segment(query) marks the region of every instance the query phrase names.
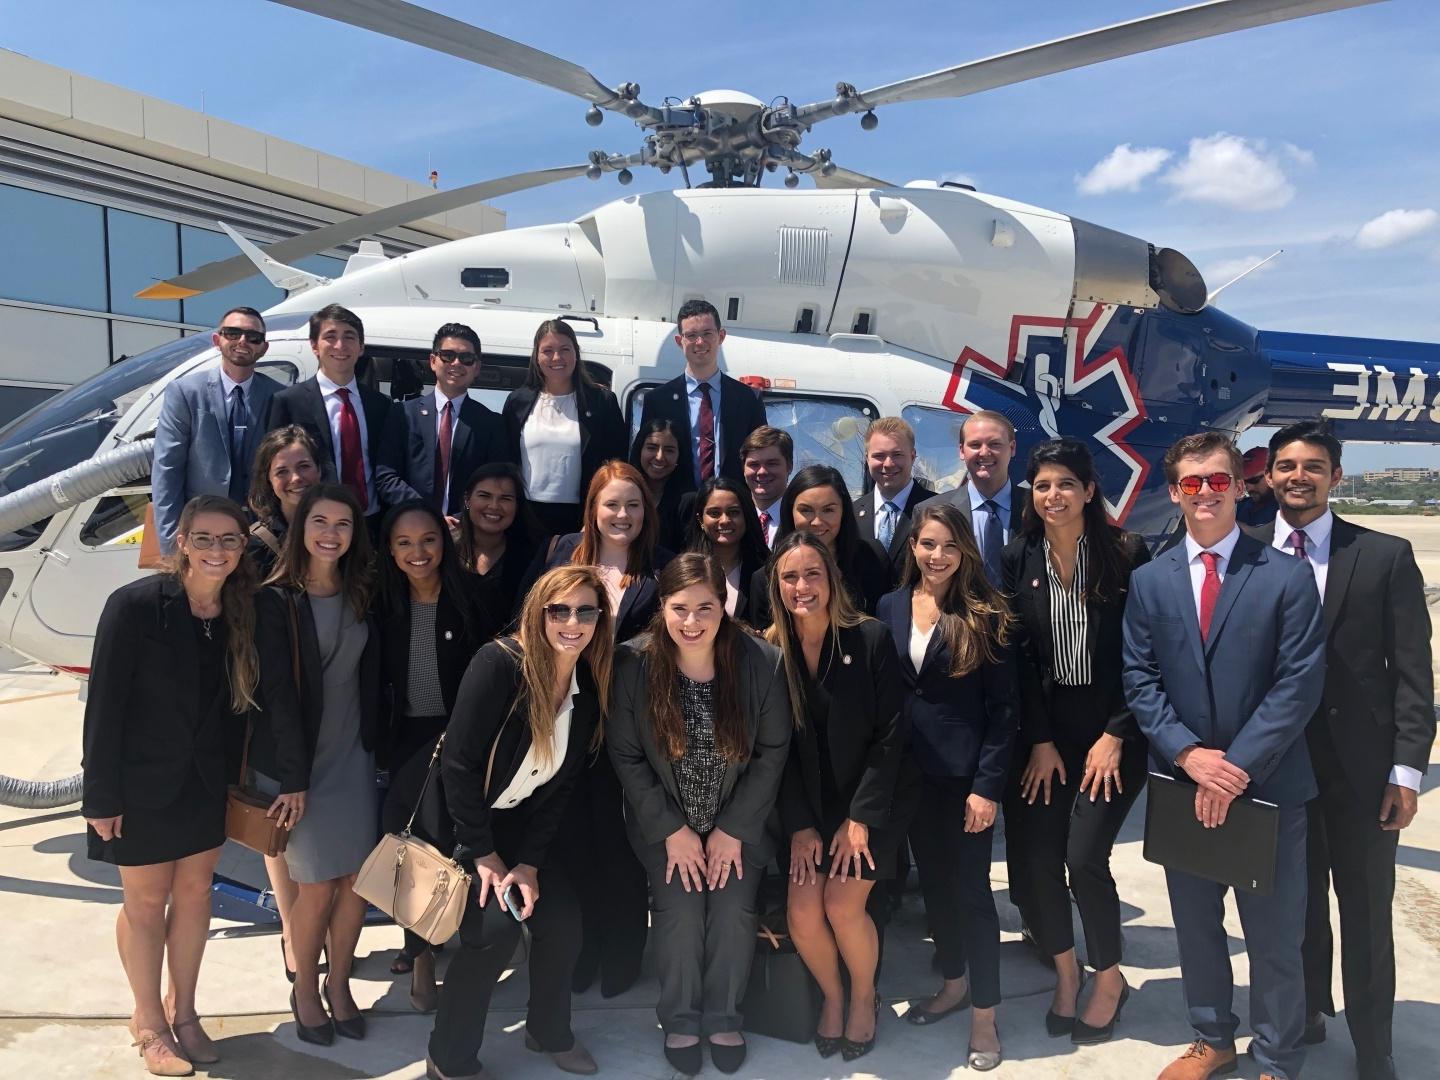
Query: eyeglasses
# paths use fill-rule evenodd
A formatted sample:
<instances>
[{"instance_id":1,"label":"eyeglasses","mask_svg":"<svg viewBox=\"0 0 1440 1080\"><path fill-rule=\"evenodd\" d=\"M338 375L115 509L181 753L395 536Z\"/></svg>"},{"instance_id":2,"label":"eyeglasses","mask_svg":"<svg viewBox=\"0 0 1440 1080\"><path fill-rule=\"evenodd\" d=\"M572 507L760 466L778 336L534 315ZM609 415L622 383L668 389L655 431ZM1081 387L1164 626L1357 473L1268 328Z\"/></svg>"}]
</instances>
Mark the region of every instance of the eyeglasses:
<instances>
[{"instance_id":1,"label":"eyeglasses","mask_svg":"<svg viewBox=\"0 0 1440 1080\"><path fill-rule=\"evenodd\" d=\"M242 340L251 345L261 345L265 340L264 332L235 327L220 327L217 332L227 341L234 342Z\"/></svg>"},{"instance_id":2,"label":"eyeglasses","mask_svg":"<svg viewBox=\"0 0 1440 1080\"><path fill-rule=\"evenodd\" d=\"M574 607L569 605L556 603L547 605L543 609L549 621L553 623L562 624L570 622L573 617L580 625L590 625L595 624L599 616L599 608L593 605L582 605Z\"/></svg>"},{"instance_id":3,"label":"eyeglasses","mask_svg":"<svg viewBox=\"0 0 1440 1080\"><path fill-rule=\"evenodd\" d=\"M1217 472L1206 476L1186 476L1179 479L1176 485L1183 493L1189 496L1194 496L1200 493L1203 485L1208 484L1212 492L1222 493L1228 490L1234 480L1230 474L1222 472Z\"/></svg>"},{"instance_id":4,"label":"eyeglasses","mask_svg":"<svg viewBox=\"0 0 1440 1080\"><path fill-rule=\"evenodd\" d=\"M223 550L233 552L241 549L245 543L245 538L237 534L228 533L217 536L205 533L193 533L186 536L191 547L203 551L209 550L218 545Z\"/></svg>"},{"instance_id":5,"label":"eyeglasses","mask_svg":"<svg viewBox=\"0 0 1440 1080\"><path fill-rule=\"evenodd\" d=\"M433 354L445 363L459 363L466 367L471 367L478 363L478 355L472 351L438 350Z\"/></svg>"},{"instance_id":6,"label":"eyeglasses","mask_svg":"<svg viewBox=\"0 0 1440 1080\"><path fill-rule=\"evenodd\" d=\"M708 330L701 332L696 332L682 333L680 336L683 341L688 344L694 344L704 341L709 341L714 340L717 336L717 332L713 330Z\"/></svg>"}]
</instances>

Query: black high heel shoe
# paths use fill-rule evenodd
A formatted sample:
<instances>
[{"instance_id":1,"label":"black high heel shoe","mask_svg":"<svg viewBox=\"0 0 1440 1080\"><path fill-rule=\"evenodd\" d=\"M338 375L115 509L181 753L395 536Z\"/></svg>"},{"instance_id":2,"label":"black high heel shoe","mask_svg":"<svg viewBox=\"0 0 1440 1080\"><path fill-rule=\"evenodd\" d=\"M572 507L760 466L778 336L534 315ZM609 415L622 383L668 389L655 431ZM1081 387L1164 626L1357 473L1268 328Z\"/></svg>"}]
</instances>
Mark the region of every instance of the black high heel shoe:
<instances>
[{"instance_id":1,"label":"black high heel shoe","mask_svg":"<svg viewBox=\"0 0 1440 1080\"><path fill-rule=\"evenodd\" d=\"M296 1026L297 1037L303 1042L323 1046L333 1045L335 1035L334 1021L329 1016L323 1025L307 1026L300 1019L294 990L292 989L289 1003Z\"/></svg>"},{"instance_id":2,"label":"black high heel shoe","mask_svg":"<svg viewBox=\"0 0 1440 1080\"><path fill-rule=\"evenodd\" d=\"M844 1041L843 1037L832 1037L822 1036L817 1033L814 1037L814 1044L821 1058L828 1058L840 1051Z\"/></svg>"},{"instance_id":3,"label":"black high heel shoe","mask_svg":"<svg viewBox=\"0 0 1440 1080\"><path fill-rule=\"evenodd\" d=\"M840 1041L840 1052L842 1057L846 1062L850 1062L868 1054L874 1048L878 1031L878 1020L882 1004L877 992L875 999L875 1027L870 1039L862 1042L843 1037Z\"/></svg>"},{"instance_id":4,"label":"black high heel shoe","mask_svg":"<svg viewBox=\"0 0 1440 1080\"><path fill-rule=\"evenodd\" d=\"M1085 970L1082 966L1079 970L1079 985L1076 992L1076 1002L1077 1016L1063 1017L1055 1013L1052 1009L1048 1009L1045 1018L1046 1032L1051 1037L1060 1037L1071 1035L1078 1025L1079 1000L1086 982Z\"/></svg>"},{"instance_id":5,"label":"black high heel shoe","mask_svg":"<svg viewBox=\"0 0 1440 1080\"><path fill-rule=\"evenodd\" d=\"M1129 997L1128 983L1122 983L1122 989L1113 1014L1109 1022L1102 1026L1092 1026L1076 1018L1070 1039L1074 1045L1091 1045L1106 1042L1112 1038L1116 1024Z\"/></svg>"},{"instance_id":6,"label":"black high heel shoe","mask_svg":"<svg viewBox=\"0 0 1440 1080\"><path fill-rule=\"evenodd\" d=\"M289 983L294 984L296 977L296 972L289 967L286 951L283 931L280 937L280 946L282 954L282 966L284 967L287 980Z\"/></svg>"},{"instance_id":7,"label":"black high heel shoe","mask_svg":"<svg viewBox=\"0 0 1440 1080\"><path fill-rule=\"evenodd\" d=\"M322 999L330 1012L335 1032L342 1037L354 1040L363 1040L367 1032L367 1022L363 1012L359 1013L353 1018L342 1020L334 1015L335 1010L328 994L328 979L322 983L321 991Z\"/></svg>"}]
</instances>

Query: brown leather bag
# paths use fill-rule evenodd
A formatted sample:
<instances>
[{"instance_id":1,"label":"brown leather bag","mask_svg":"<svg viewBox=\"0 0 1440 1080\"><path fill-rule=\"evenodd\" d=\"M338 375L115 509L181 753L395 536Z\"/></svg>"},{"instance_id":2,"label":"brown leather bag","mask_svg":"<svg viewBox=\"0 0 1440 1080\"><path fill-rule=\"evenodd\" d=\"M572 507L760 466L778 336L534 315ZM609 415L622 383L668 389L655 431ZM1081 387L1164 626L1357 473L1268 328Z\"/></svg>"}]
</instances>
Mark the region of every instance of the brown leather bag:
<instances>
[{"instance_id":1,"label":"brown leather bag","mask_svg":"<svg viewBox=\"0 0 1440 1080\"><path fill-rule=\"evenodd\" d=\"M158 530L156 525L153 501L146 504L145 519L139 549L137 565L139 569L163 569L166 564L160 547Z\"/></svg>"}]
</instances>

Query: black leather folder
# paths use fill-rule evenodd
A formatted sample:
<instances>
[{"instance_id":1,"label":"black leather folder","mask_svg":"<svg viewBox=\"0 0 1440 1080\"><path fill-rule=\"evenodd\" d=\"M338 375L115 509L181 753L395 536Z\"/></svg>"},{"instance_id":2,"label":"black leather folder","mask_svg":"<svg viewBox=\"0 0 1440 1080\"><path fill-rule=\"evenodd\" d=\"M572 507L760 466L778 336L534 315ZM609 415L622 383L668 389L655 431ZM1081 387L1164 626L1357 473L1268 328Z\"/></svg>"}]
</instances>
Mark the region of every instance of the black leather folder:
<instances>
[{"instance_id":1,"label":"black leather folder","mask_svg":"<svg viewBox=\"0 0 1440 1080\"><path fill-rule=\"evenodd\" d=\"M1274 886L1278 832L1278 808L1275 804L1239 797L1230 804L1224 825L1208 829L1195 817L1196 784L1154 772L1150 775L1143 853L1146 861L1258 895L1270 895Z\"/></svg>"}]
</instances>

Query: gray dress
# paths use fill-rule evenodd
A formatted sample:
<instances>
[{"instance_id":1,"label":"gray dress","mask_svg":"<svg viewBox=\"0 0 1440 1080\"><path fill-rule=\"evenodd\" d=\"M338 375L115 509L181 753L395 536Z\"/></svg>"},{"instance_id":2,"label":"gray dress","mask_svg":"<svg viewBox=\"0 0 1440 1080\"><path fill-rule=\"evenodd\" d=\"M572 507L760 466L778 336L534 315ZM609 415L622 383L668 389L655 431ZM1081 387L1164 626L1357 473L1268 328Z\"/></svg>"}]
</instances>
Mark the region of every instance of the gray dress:
<instances>
[{"instance_id":1,"label":"gray dress","mask_svg":"<svg viewBox=\"0 0 1440 1080\"><path fill-rule=\"evenodd\" d=\"M307 793L304 815L290 837L285 856L291 878L297 882L314 883L356 874L374 846L377 798L373 755L362 746L360 729L359 666L369 633L367 624L357 619L341 592L331 597L309 597L323 666L323 709Z\"/></svg>"}]
</instances>

